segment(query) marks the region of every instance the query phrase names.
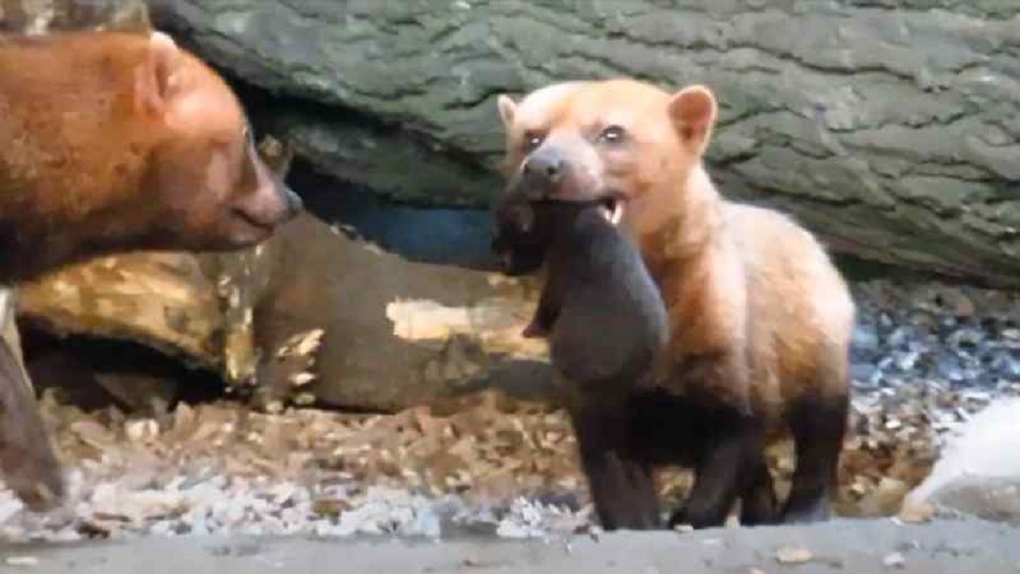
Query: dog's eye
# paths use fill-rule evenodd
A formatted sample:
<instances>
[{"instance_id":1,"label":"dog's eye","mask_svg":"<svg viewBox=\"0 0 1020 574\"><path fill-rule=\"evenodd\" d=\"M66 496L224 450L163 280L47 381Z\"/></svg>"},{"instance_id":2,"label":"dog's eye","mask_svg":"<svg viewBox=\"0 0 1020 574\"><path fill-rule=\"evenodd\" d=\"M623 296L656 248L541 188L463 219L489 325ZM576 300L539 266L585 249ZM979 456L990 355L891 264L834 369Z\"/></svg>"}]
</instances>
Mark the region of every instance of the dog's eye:
<instances>
[{"instance_id":1,"label":"dog's eye","mask_svg":"<svg viewBox=\"0 0 1020 574\"><path fill-rule=\"evenodd\" d=\"M615 144L622 142L625 138L625 131L622 127L615 125L611 125L602 130L602 131L599 135L599 140L606 143Z\"/></svg>"},{"instance_id":2,"label":"dog's eye","mask_svg":"<svg viewBox=\"0 0 1020 574\"><path fill-rule=\"evenodd\" d=\"M529 131L524 134L522 145L523 149L527 153L532 151L540 146L544 140L544 134Z\"/></svg>"}]
</instances>

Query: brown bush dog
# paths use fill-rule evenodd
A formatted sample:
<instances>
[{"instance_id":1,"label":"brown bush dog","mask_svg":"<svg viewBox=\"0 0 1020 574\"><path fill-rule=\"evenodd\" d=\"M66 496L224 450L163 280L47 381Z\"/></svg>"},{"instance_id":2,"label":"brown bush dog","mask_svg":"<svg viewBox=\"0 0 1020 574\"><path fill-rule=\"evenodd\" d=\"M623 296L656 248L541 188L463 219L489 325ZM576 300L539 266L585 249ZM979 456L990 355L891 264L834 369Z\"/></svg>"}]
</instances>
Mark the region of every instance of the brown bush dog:
<instances>
[{"instance_id":1,"label":"brown bush dog","mask_svg":"<svg viewBox=\"0 0 1020 574\"><path fill-rule=\"evenodd\" d=\"M631 417L632 451L622 454L650 473L653 465L677 463L695 467L695 482L686 502L671 516L670 525L690 524L698 528L721 525L737 500L741 500L741 522L749 526L779 519L789 522L827 519L848 415L849 349L856 313L845 282L815 238L784 215L770 210L728 202L721 197L703 166L702 157L712 135L718 103L708 88L694 85L672 93L631 79L562 83L534 91L518 103L502 95L497 104L508 136L506 166L510 192L535 198L599 201L624 212L621 225L636 241L669 311L671 333L664 360L663 374L652 391L638 393L619 406ZM788 428L795 441L796 465L790 494L780 513L763 450L767 440ZM640 527L654 518L624 515L614 522L624 528ZM619 495L639 501L653 495L636 489Z\"/></svg>"},{"instance_id":2,"label":"brown bush dog","mask_svg":"<svg viewBox=\"0 0 1020 574\"><path fill-rule=\"evenodd\" d=\"M0 37L0 286L13 286L65 265L104 255L135 250L179 250L206 251L240 249L260 242L301 209L301 200L270 172L256 154L248 123L238 99L220 76L163 34L91 33L82 32L33 37L7 35ZM0 407L2 411L0 459L5 481L33 511L55 507L65 497L63 472L40 416L32 387L18 359L6 341L0 341Z\"/></svg>"},{"instance_id":3,"label":"brown bush dog","mask_svg":"<svg viewBox=\"0 0 1020 574\"><path fill-rule=\"evenodd\" d=\"M229 250L250 246L268 238L275 226L292 217L301 207L300 200L269 171L256 154L247 119L236 96L220 76L164 34L94 33L82 32L33 37L4 36L0 42L0 283L30 279L62 265L102 255L130 250Z\"/></svg>"},{"instance_id":4,"label":"brown bush dog","mask_svg":"<svg viewBox=\"0 0 1020 574\"><path fill-rule=\"evenodd\" d=\"M610 212L599 202L522 201L519 194L502 201L497 208L493 250L500 256L509 275L533 272L546 263L545 279L534 318L522 334L527 337L548 337L552 363L567 384L566 401L580 445L580 456L599 518L606 528L616 528L618 521L632 527L653 528L657 525L658 505L650 475L632 459L617 456L622 452L630 452L630 422L622 405L648 381L668 339L668 315L659 291L646 269L636 246L617 228ZM645 495L642 500L620 495L634 491ZM646 481L633 488L634 481Z\"/></svg>"}]
</instances>

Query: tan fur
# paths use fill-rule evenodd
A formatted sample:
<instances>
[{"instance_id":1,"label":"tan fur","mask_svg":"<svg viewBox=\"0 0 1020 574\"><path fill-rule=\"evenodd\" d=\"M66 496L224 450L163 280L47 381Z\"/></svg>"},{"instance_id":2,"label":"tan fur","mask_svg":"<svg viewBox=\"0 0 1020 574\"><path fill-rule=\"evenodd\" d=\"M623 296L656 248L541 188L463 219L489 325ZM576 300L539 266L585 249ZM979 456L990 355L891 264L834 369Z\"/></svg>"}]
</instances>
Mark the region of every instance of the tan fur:
<instances>
[{"instance_id":1,"label":"tan fur","mask_svg":"<svg viewBox=\"0 0 1020 574\"><path fill-rule=\"evenodd\" d=\"M668 309L671 335L663 361L656 370L658 390L621 385L625 398L607 406L600 395L589 396L574 424L592 492L603 521L611 526L641 528L657 522L656 497L648 477L654 465L676 463L694 466L695 479L687 499L671 515L668 525L691 524L697 528L721 526L736 501L741 501L741 523L806 522L828 519L845 431L849 399L849 350L855 311L845 283L813 236L778 212L730 203L722 198L702 165L702 157L710 142L717 113L715 97L705 86L689 86L672 94L632 79L554 85L537 91L518 104L501 97L499 107L508 136L506 166L510 191L532 198L599 201L624 206L623 225L632 235ZM780 510L764 454L764 443L786 429L792 432L797 460L789 494ZM623 476L606 465L613 456L623 461Z\"/></svg>"},{"instance_id":2,"label":"tan fur","mask_svg":"<svg viewBox=\"0 0 1020 574\"><path fill-rule=\"evenodd\" d=\"M60 265L93 256L131 249L235 249L266 240L275 225L291 217L295 208L254 153L242 107L226 83L196 57L178 48L166 34L141 35L109 32L56 34L44 37L9 36L0 39L0 283L32 277Z\"/></svg>"},{"instance_id":3,"label":"tan fur","mask_svg":"<svg viewBox=\"0 0 1020 574\"><path fill-rule=\"evenodd\" d=\"M670 309L672 334L668 362L673 371L700 356L749 354L750 388L739 388L727 377L674 377L666 381L678 392L711 398L733 405L743 404L776 423L789 403L808 395L846 395L847 350L853 329L854 309L845 283L813 236L777 212L730 203L721 198L702 166L702 155L710 139L716 115L715 99L707 88L698 85L671 94L647 84L629 80L561 84L539 90L515 105L507 99L499 104L508 135L507 173L517 170L527 150L521 146L528 136L575 143L600 152L581 151L574 156L585 166L570 175L558 194L564 199L615 195L626 201L624 223L641 246L642 254ZM626 150L602 149L591 143L600 130L611 124L623 126L629 138Z\"/></svg>"}]
</instances>

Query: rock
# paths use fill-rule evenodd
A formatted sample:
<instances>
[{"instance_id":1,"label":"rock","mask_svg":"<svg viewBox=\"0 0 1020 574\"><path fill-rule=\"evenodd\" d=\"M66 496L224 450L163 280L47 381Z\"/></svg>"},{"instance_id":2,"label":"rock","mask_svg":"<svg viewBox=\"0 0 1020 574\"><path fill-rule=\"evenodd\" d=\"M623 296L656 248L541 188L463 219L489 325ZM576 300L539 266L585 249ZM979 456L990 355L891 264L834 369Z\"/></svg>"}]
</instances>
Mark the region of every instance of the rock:
<instances>
[{"instance_id":1,"label":"rock","mask_svg":"<svg viewBox=\"0 0 1020 574\"><path fill-rule=\"evenodd\" d=\"M1011 453L1020 452L1020 397L999 400L980 412L958 430L958 434L950 440L927 478L906 496L901 513L910 516L923 516L928 510L957 512L992 520L1020 520L1020 459Z\"/></svg>"},{"instance_id":2,"label":"rock","mask_svg":"<svg viewBox=\"0 0 1020 574\"><path fill-rule=\"evenodd\" d=\"M888 555L883 558L883 565L889 568L902 569L906 566L906 560L902 553L896 552Z\"/></svg>"},{"instance_id":3,"label":"rock","mask_svg":"<svg viewBox=\"0 0 1020 574\"><path fill-rule=\"evenodd\" d=\"M966 3L943 0L897 7L839 0L806 11L787 4L735 2L670 6L648 0L629 3L625 9L599 4L534 6L526 2L377 3L323 2L304 5L256 0L153 0L153 21L183 38L205 56L262 93L265 125L295 144L300 155L324 171L384 195L418 203L478 206L499 189L495 168L503 142L493 98L500 92L520 93L553 81L629 74L671 86L704 81L717 90L722 105L720 126L708 156L714 174L732 196L756 199L789 210L826 237L833 248L874 260L1016 285L1020 282L1020 253L1014 237L1020 222L1020 201L1009 193L1020 179L1018 125L1000 120L1018 115L1014 58L1004 47L1016 43L1020 5L1008 2Z\"/></svg>"},{"instance_id":4,"label":"rock","mask_svg":"<svg viewBox=\"0 0 1020 574\"><path fill-rule=\"evenodd\" d=\"M147 9L143 0L35 0L4 0L0 5L0 32L14 32L38 34L62 30L99 30L146 31L151 28Z\"/></svg>"},{"instance_id":5,"label":"rock","mask_svg":"<svg viewBox=\"0 0 1020 574\"><path fill-rule=\"evenodd\" d=\"M976 478L972 477L961 477L945 485L932 497L937 498L936 509L951 510L989 520L1015 522L1020 520L1020 478L1016 477L1001 478L993 477Z\"/></svg>"},{"instance_id":6,"label":"rock","mask_svg":"<svg viewBox=\"0 0 1020 574\"><path fill-rule=\"evenodd\" d=\"M780 564L787 565L797 565L804 564L812 560L815 556L808 548L788 546L790 547L782 547L777 550L775 554L776 561Z\"/></svg>"}]
</instances>

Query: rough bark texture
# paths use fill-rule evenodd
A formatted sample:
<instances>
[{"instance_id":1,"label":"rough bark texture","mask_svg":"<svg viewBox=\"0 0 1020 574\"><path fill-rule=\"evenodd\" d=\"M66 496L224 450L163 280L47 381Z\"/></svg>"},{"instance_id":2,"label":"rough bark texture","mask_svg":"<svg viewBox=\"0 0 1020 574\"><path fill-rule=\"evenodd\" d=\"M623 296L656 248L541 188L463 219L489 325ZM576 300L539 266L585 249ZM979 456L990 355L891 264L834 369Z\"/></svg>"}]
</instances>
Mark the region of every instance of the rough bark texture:
<instances>
[{"instance_id":1,"label":"rough bark texture","mask_svg":"<svg viewBox=\"0 0 1020 574\"><path fill-rule=\"evenodd\" d=\"M38 34L61 30L104 30L108 29L142 31L150 28L147 9L144 0L0 0L0 32L10 32Z\"/></svg>"},{"instance_id":2,"label":"rough bark texture","mask_svg":"<svg viewBox=\"0 0 1020 574\"><path fill-rule=\"evenodd\" d=\"M839 249L872 259L1011 284L1020 283L1020 144L1020 63L1020 5L1012 0L835 0L811 3L797 0L659 1L502 1L398 2L273 0L152 0L156 25L178 32L207 57L245 81L302 103L275 105L270 124L322 169L386 195L441 204L479 205L500 186L492 171L502 143L493 99L498 92L521 92L556 80L629 75L672 86L705 81L717 91L723 106L720 126L709 157L715 175L730 196L764 201L792 211Z\"/></svg>"}]
</instances>

